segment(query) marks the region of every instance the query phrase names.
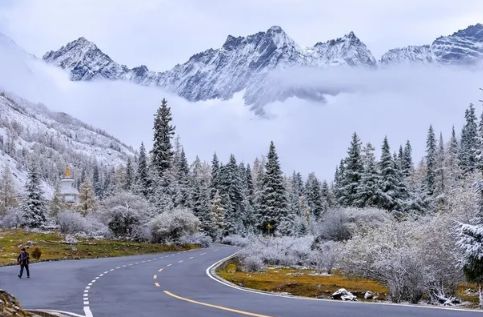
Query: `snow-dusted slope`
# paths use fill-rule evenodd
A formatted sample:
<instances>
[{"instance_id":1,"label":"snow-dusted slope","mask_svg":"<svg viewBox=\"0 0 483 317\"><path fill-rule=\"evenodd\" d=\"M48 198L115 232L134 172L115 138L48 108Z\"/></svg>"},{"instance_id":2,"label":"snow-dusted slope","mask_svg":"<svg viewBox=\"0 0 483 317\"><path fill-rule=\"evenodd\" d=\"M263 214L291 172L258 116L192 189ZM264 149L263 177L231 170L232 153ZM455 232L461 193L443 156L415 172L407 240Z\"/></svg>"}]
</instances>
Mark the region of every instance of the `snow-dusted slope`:
<instances>
[{"instance_id":1,"label":"snow-dusted slope","mask_svg":"<svg viewBox=\"0 0 483 317\"><path fill-rule=\"evenodd\" d=\"M346 65L353 66L366 65L371 66L375 65L375 59L365 45L352 32L341 38L323 43L318 43L312 48L302 49L278 26L274 26L265 31L243 37L236 37L229 35L221 48L217 49L210 49L194 55L186 62L164 72L151 72L144 65L132 69L116 63L104 53L98 49L96 45L82 38L72 42L58 50L49 52L44 55L44 60L69 71L73 80L89 80L99 78L114 80L129 80L145 85L163 87L175 92L189 100L194 101L218 98L229 99L237 92L247 89L247 94L251 96L250 100L254 99L255 91L260 91L256 84L263 81L264 77L272 71L298 66L322 67Z\"/></svg>"},{"instance_id":2,"label":"snow-dusted slope","mask_svg":"<svg viewBox=\"0 0 483 317\"><path fill-rule=\"evenodd\" d=\"M56 179L67 165L72 166L78 177L81 170L95 162L104 167L121 165L125 163L128 157L134 155L134 151L113 137L102 131L94 128L64 113L53 112L48 110L44 105L32 103L1 91L0 96L0 164L9 166L14 175L19 189L23 189L27 166L33 160L40 165L47 192L51 191L52 187Z\"/></svg>"},{"instance_id":3,"label":"snow-dusted slope","mask_svg":"<svg viewBox=\"0 0 483 317\"><path fill-rule=\"evenodd\" d=\"M433 58L430 52L430 45L422 45L420 46L409 46L402 48L391 49L386 53L382 56L380 62L383 64L390 64L413 63L429 63L433 61Z\"/></svg>"},{"instance_id":4,"label":"snow-dusted slope","mask_svg":"<svg viewBox=\"0 0 483 317\"><path fill-rule=\"evenodd\" d=\"M477 63L483 61L483 24L476 24L454 33L448 36L442 36L436 39L431 45L417 46L410 46L403 48L393 49L384 54L381 58L381 64L424 62L422 63L436 63L445 64L464 65Z\"/></svg>"},{"instance_id":5,"label":"snow-dusted slope","mask_svg":"<svg viewBox=\"0 0 483 317\"><path fill-rule=\"evenodd\" d=\"M313 48L307 50L309 59L309 64L320 66L330 65L337 66L341 65L360 66L376 66L376 61L367 47L352 31L350 33L341 38L324 42L319 42L315 44Z\"/></svg>"}]
</instances>

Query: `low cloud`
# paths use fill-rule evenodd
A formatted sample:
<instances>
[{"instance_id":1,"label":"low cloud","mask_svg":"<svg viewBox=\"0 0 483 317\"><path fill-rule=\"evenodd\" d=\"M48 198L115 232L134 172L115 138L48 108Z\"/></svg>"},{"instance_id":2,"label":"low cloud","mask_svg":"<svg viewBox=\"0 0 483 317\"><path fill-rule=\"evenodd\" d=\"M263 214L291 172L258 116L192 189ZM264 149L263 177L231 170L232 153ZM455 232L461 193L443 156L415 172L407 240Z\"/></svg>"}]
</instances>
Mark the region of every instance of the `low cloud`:
<instances>
[{"instance_id":1,"label":"low cloud","mask_svg":"<svg viewBox=\"0 0 483 317\"><path fill-rule=\"evenodd\" d=\"M4 58L0 58L0 87L34 102L42 102L53 110L65 112L104 130L137 148L142 141L151 146L153 114L164 96L173 108L174 124L188 155L192 159L197 155L208 161L215 151L225 160L233 152L239 160L249 162L267 152L269 141L275 140L284 170L289 173L294 170L306 173L314 171L323 178L331 179L336 165L345 154L352 132L357 131L364 142L372 142L378 149L384 136L388 136L394 150L408 138L413 143L415 159L420 159L424 153L425 136L429 124L433 124L436 131L442 131L447 139L453 124L459 129L462 125L464 112L469 103L482 98L478 89L482 84L480 67L471 69L431 66L386 68L377 70L345 69L318 70L296 69L275 74L266 83L273 83L274 90L295 86L309 92L317 91L320 97L306 100L295 97L269 103L264 108L267 117L259 117L244 104L242 91L229 101L213 100L193 103L156 88L143 87L128 83L100 81L94 82L71 82L65 72L35 60L16 60L15 55L5 58L6 52L0 52Z\"/></svg>"}]
</instances>

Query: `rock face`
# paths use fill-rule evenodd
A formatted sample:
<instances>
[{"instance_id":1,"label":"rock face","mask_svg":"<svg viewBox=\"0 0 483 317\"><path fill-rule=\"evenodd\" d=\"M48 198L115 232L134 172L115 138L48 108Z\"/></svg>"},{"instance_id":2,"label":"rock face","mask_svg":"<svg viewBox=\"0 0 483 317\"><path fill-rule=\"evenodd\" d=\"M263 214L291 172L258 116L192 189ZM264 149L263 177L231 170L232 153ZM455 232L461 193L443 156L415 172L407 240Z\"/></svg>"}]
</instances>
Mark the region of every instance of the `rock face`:
<instances>
[{"instance_id":1,"label":"rock face","mask_svg":"<svg viewBox=\"0 0 483 317\"><path fill-rule=\"evenodd\" d=\"M442 36L436 39L431 45L415 46L410 46L403 48L399 48L390 50L382 56L380 62L383 64L406 63L437 63L442 64L465 65L481 62L483 58L483 24L476 24L454 33L448 36Z\"/></svg>"},{"instance_id":2,"label":"rock face","mask_svg":"<svg viewBox=\"0 0 483 317\"><path fill-rule=\"evenodd\" d=\"M115 62L94 44L81 37L56 51L47 52L42 58L47 62L63 68L69 72L72 80L90 80L97 79L120 80L128 80L142 85L163 87L180 95L191 101L205 100L218 98L223 99L229 99L237 92L247 89L247 94L253 96L258 83L262 82L266 75L276 69L284 69L297 66L311 67L348 66L374 66L376 61L364 43L352 32L338 39L317 43L313 47L305 49L300 48L279 26L274 26L265 31L243 37L229 35L220 49L211 49L195 54L186 62L164 72L152 72L145 66L139 66L131 69Z\"/></svg>"}]
</instances>

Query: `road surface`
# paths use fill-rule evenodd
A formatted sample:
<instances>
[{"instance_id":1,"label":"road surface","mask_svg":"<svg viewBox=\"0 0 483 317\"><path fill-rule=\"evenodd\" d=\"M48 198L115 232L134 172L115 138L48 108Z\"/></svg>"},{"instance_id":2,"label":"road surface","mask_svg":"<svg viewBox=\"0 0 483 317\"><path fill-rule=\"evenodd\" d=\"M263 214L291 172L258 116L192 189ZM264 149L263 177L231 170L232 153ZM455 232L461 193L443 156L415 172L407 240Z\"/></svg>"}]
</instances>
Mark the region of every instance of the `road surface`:
<instances>
[{"instance_id":1,"label":"road surface","mask_svg":"<svg viewBox=\"0 0 483 317\"><path fill-rule=\"evenodd\" d=\"M273 296L244 291L224 285L210 278L206 273L206 269L214 263L234 253L236 249L230 246L216 245L209 248L173 253L87 260L46 262L31 265L32 278L19 280L16 275L19 267L0 267L0 287L10 292L19 299L24 307L31 308L52 309L71 312L88 317L214 317L246 316L259 317L370 317L378 316L399 317L482 317L483 313L477 311L471 312L415 307L350 302L324 301Z\"/></svg>"}]
</instances>

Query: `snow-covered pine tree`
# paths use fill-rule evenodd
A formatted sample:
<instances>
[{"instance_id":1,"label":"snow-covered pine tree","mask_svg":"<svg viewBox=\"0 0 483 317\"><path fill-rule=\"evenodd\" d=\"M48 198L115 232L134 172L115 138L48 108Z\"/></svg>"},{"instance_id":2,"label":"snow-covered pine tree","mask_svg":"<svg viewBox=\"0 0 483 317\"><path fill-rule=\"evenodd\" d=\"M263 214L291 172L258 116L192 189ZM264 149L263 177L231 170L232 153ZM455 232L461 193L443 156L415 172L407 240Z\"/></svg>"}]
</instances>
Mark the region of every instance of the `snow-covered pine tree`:
<instances>
[{"instance_id":1,"label":"snow-covered pine tree","mask_svg":"<svg viewBox=\"0 0 483 317\"><path fill-rule=\"evenodd\" d=\"M100 177L100 173L98 164L97 163L94 165L93 172L93 185L95 194L98 198L102 198L103 194L102 189L103 189L102 182Z\"/></svg>"},{"instance_id":2,"label":"snow-covered pine tree","mask_svg":"<svg viewBox=\"0 0 483 317\"><path fill-rule=\"evenodd\" d=\"M449 184L448 184L450 188L454 188L456 186L456 182L460 179L461 175L461 171L458 162L459 144L456 135L454 126L453 125L452 130L451 138L446 152L444 161L446 166L447 172L447 177Z\"/></svg>"},{"instance_id":3,"label":"snow-covered pine tree","mask_svg":"<svg viewBox=\"0 0 483 317\"><path fill-rule=\"evenodd\" d=\"M145 148L143 143L141 143L139 153L138 164L136 174L136 192L143 195L146 199L150 196L151 190L151 180L149 176L147 158Z\"/></svg>"},{"instance_id":4,"label":"snow-covered pine tree","mask_svg":"<svg viewBox=\"0 0 483 317\"><path fill-rule=\"evenodd\" d=\"M380 178L378 187L380 195L379 207L391 211L396 211L400 212L403 211L404 200L407 198L407 193L406 188L400 177L400 174L390 152L390 147L386 136L383 142L380 163L379 161Z\"/></svg>"},{"instance_id":5,"label":"snow-covered pine tree","mask_svg":"<svg viewBox=\"0 0 483 317\"><path fill-rule=\"evenodd\" d=\"M343 181L343 185L341 189L342 193L341 194L340 204L347 206L354 206L357 199L358 193L363 172L363 166L361 154L361 142L359 138L356 133L353 133L351 142L350 146L348 150L348 155L345 161L345 165Z\"/></svg>"},{"instance_id":6,"label":"snow-covered pine tree","mask_svg":"<svg viewBox=\"0 0 483 317\"><path fill-rule=\"evenodd\" d=\"M446 196L445 198L447 178L446 173L445 154L444 143L442 133L440 133L437 152L436 151L435 164L436 164L435 169L435 179L434 196L436 200L436 210L441 210L446 204Z\"/></svg>"},{"instance_id":7,"label":"snow-covered pine tree","mask_svg":"<svg viewBox=\"0 0 483 317\"><path fill-rule=\"evenodd\" d=\"M46 214L47 210L45 201L43 196L43 192L41 188L41 182L40 177L36 163L31 163L28 169L28 177L27 182L25 188L26 195L24 199L22 207L23 217L23 225L30 228L38 228L42 226L46 221Z\"/></svg>"},{"instance_id":8,"label":"snow-covered pine tree","mask_svg":"<svg viewBox=\"0 0 483 317\"><path fill-rule=\"evenodd\" d=\"M224 223L225 231L225 235L242 233L243 229L243 220L245 216L243 190L241 176L235 156L231 154L229 161L226 165L220 166L219 177L220 194L225 212L225 219Z\"/></svg>"},{"instance_id":9,"label":"snow-covered pine tree","mask_svg":"<svg viewBox=\"0 0 483 317\"><path fill-rule=\"evenodd\" d=\"M225 231L224 227L225 211L219 191L216 191L211 201L211 216L213 220L213 225L208 233L215 241L220 240L223 235Z\"/></svg>"},{"instance_id":10,"label":"snow-covered pine tree","mask_svg":"<svg viewBox=\"0 0 483 317\"><path fill-rule=\"evenodd\" d=\"M217 191L219 191L219 174L220 166L218 158L216 154L214 152L211 164L211 171L210 192L210 199L213 199L214 196Z\"/></svg>"},{"instance_id":11,"label":"snow-covered pine tree","mask_svg":"<svg viewBox=\"0 0 483 317\"><path fill-rule=\"evenodd\" d=\"M132 161L130 157L129 156L126 164L125 175L125 182L123 187L125 191L130 191L132 188L134 180L134 173L132 163Z\"/></svg>"},{"instance_id":12,"label":"snow-covered pine tree","mask_svg":"<svg viewBox=\"0 0 483 317\"><path fill-rule=\"evenodd\" d=\"M18 206L17 195L18 195L16 191L12 174L8 166L5 165L0 176L0 216L4 215L8 209Z\"/></svg>"},{"instance_id":13,"label":"snow-covered pine tree","mask_svg":"<svg viewBox=\"0 0 483 317\"><path fill-rule=\"evenodd\" d=\"M437 164L436 162L437 148L435 134L433 130L432 126L430 126L428 132L426 143L426 169L425 184L426 192L428 196L432 197L435 191L436 175Z\"/></svg>"},{"instance_id":14,"label":"snow-covered pine tree","mask_svg":"<svg viewBox=\"0 0 483 317\"><path fill-rule=\"evenodd\" d=\"M364 170L362 175L360 189L359 187L357 198L355 201L355 205L359 207L374 206L378 206L381 200L379 189L380 178L374 153L375 149L371 143L367 143L364 147L362 152L363 154L363 166Z\"/></svg>"},{"instance_id":15,"label":"snow-covered pine tree","mask_svg":"<svg viewBox=\"0 0 483 317\"><path fill-rule=\"evenodd\" d=\"M343 198L343 191L342 189L344 185L345 173L345 161L346 160L342 159L336 169L334 177L334 195L336 199L337 204L341 205L341 201Z\"/></svg>"},{"instance_id":16,"label":"snow-covered pine tree","mask_svg":"<svg viewBox=\"0 0 483 317\"><path fill-rule=\"evenodd\" d=\"M287 184L288 208L289 212L296 214L300 216L304 216L303 215L302 203L305 198L304 195L304 186L301 174L297 172L293 172L292 176L287 180Z\"/></svg>"},{"instance_id":17,"label":"snow-covered pine tree","mask_svg":"<svg viewBox=\"0 0 483 317\"><path fill-rule=\"evenodd\" d=\"M177 197L175 197L175 205L185 207L191 207L191 200L190 202L191 191L189 175L189 169L188 164L185 153L183 148L181 147L179 151L175 156L175 161L176 179L177 187L179 188Z\"/></svg>"},{"instance_id":18,"label":"snow-covered pine tree","mask_svg":"<svg viewBox=\"0 0 483 317\"><path fill-rule=\"evenodd\" d=\"M480 180L477 187L480 194L479 208L474 218L470 224L460 224L457 233L459 238L458 245L461 249L463 253L463 270L468 281L478 284L479 294L479 304L481 309L483 309L483 293L482 289L483 281L483 181Z\"/></svg>"},{"instance_id":19,"label":"snow-covered pine tree","mask_svg":"<svg viewBox=\"0 0 483 317\"><path fill-rule=\"evenodd\" d=\"M334 199L333 194L330 187L326 180L325 179L322 183L321 190L324 209L326 211L328 208L333 207L334 203Z\"/></svg>"},{"instance_id":20,"label":"snow-covered pine tree","mask_svg":"<svg viewBox=\"0 0 483 317\"><path fill-rule=\"evenodd\" d=\"M213 237L214 216L211 212L209 197L209 190L208 183L203 174L204 174L202 165L200 160L197 156L194 162L193 162L190 180L190 192L191 196L190 199L194 215L199 219L201 224L200 227L201 231L210 236Z\"/></svg>"},{"instance_id":21,"label":"snow-covered pine tree","mask_svg":"<svg viewBox=\"0 0 483 317\"><path fill-rule=\"evenodd\" d=\"M261 231L266 234L273 234L281 223L286 220L287 212L287 201L283 178L278 159L274 143L271 141L269 150L265 167L265 171L262 182L262 190L260 198L260 205L259 205L261 217L259 225Z\"/></svg>"},{"instance_id":22,"label":"snow-covered pine tree","mask_svg":"<svg viewBox=\"0 0 483 317\"><path fill-rule=\"evenodd\" d=\"M116 191L115 172L115 168L113 167L106 171L106 172L104 176L104 180L102 186L102 194L101 198L104 199L110 196Z\"/></svg>"},{"instance_id":23,"label":"snow-covered pine tree","mask_svg":"<svg viewBox=\"0 0 483 317\"><path fill-rule=\"evenodd\" d=\"M464 174L473 172L476 167L477 159L478 143L478 131L477 122L474 105L470 104L469 108L465 112L465 124L462 130L461 137L459 156L459 164Z\"/></svg>"},{"instance_id":24,"label":"snow-covered pine tree","mask_svg":"<svg viewBox=\"0 0 483 317\"><path fill-rule=\"evenodd\" d=\"M407 140L407 141L404 148L403 153L402 170L404 177L409 177L411 174L413 170L412 152L412 148L409 140Z\"/></svg>"},{"instance_id":25,"label":"snow-covered pine tree","mask_svg":"<svg viewBox=\"0 0 483 317\"><path fill-rule=\"evenodd\" d=\"M171 124L172 118L171 110L167 103L166 99L163 99L160 107L155 115L154 125L153 130L154 130L153 147L151 151L151 163L159 177L161 177L164 172L172 166L174 152L173 152L171 140L174 135L175 127Z\"/></svg>"},{"instance_id":26,"label":"snow-covered pine tree","mask_svg":"<svg viewBox=\"0 0 483 317\"><path fill-rule=\"evenodd\" d=\"M92 184L88 181L86 181L81 184L79 191L79 203L77 207L77 208L82 215L85 216L90 212L94 210L96 202L95 197L95 196Z\"/></svg>"},{"instance_id":27,"label":"snow-covered pine tree","mask_svg":"<svg viewBox=\"0 0 483 317\"><path fill-rule=\"evenodd\" d=\"M317 220L319 220L325 211L324 204L322 197L322 193L321 184L314 173L309 173L305 186L305 194L307 201L308 207L309 205L311 215Z\"/></svg>"},{"instance_id":28,"label":"snow-covered pine tree","mask_svg":"<svg viewBox=\"0 0 483 317\"><path fill-rule=\"evenodd\" d=\"M242 181L244 189L243 198L244 196L244 210L245 214L243 220L243 225L247 233L254 233L256 230L256 216L254 208L255 191L252 176L251 166L248 164L245 168L243 165L240 165L240 171L242 175Z\"/></svg>"}]
</instances>

